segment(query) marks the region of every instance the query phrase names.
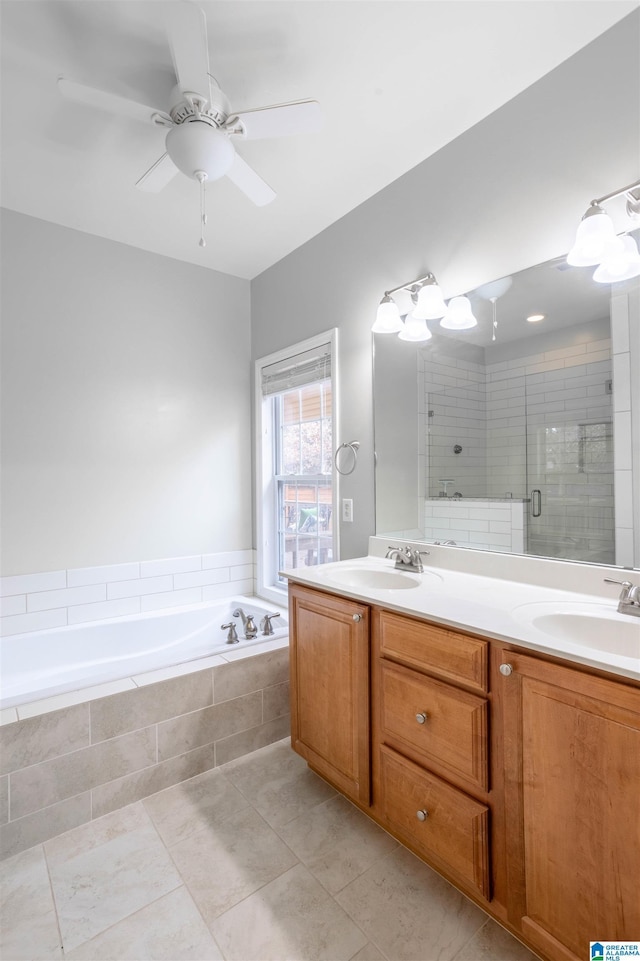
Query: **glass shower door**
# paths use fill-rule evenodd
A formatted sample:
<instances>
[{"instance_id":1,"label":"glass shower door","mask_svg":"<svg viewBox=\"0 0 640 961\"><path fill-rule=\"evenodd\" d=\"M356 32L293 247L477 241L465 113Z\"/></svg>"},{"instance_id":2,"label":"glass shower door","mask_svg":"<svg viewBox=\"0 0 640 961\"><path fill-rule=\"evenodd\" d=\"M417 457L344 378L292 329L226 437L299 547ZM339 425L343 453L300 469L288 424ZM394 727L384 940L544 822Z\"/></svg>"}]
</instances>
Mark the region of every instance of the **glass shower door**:
<instances>
[{"instance_id":1,"label":"glass shower door","mask_svg":"<svg viewBox=\"0 0 640 961\"><path fill-rule=\"evenodd\" d=\"M556 391L565 397L552 398L554 391L543 392L533 389L541 381L537 378L527 388L527 477L529 502L527 540L527 554L613 565L615 556L614 531L614 480L612 419L605 407L589 410L587 403L582 410L566 410L566 392Z\"/></svg>"}]
</instances>

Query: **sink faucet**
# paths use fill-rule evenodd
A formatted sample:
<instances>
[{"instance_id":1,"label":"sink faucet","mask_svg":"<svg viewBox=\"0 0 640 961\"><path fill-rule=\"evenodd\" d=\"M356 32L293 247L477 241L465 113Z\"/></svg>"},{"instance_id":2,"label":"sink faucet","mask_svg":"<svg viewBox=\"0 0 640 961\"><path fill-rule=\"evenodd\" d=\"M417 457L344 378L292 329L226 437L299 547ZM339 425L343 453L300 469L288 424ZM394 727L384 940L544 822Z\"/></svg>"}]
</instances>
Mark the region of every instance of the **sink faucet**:
<instances>
[{"instance_id":1,"label":"sink faucet","mask_svg":"<svg viewBox=\"0 0 640 961\"><path fill-rule=\"evenodd\" d=\"M635 585L629 581L620 581L608 578L604 578L605 583L619 584L622 588L619 598L617 611L620 613L640 617L640 585Z\"/></svg>"},{"instance_id":2,"label":"sink faucet","mask_svg":"<svg viewBox=\"0 0 640 961\"><path fill-rule=\"evenodd\" d=\"M246 639L252 639L256 637L258 633L258 629L255 623L253 614L245 614L242 608L237 608L232 615L234 617L240 617L242 621Z\"/></svg>"},{"instance_id":3,"label":"sink faucet","mask_svg":"<svg viewBox=\"0 0 640 961\"><path fill-rule=\"evenodd\" d=\"M422 573L424 569L422 562L421 555L428 555L429 551L422 551L416 548L406 546L402 548L396 547L389 547L385 556L387 558L395 558L395 569L409 570Z\"/></svg>"}]
</instances>

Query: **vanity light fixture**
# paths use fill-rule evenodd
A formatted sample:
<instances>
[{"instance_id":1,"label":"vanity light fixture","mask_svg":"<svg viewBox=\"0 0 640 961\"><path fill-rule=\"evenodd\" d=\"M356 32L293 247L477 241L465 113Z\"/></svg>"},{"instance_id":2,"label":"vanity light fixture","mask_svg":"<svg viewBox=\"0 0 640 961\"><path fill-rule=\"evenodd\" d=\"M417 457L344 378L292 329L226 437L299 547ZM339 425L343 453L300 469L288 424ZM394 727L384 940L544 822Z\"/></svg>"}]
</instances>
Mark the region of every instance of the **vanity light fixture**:
<instances>
[{"instance_id":1,"label":"vanity light fixture","mask_svg":"<svg viewBox=\"0 0 640 961\"><path fill-rule=\"evenodd\" d=\"M625 187L592 201L577 229L575 242L567 257L567 263L573 266L597 266L593 280L604 283L613 283L640 275L640 255L634 239L625 234L617 237L612 220L602 207L605 203L621 196L626 196L626 210L629 217L637 217L640 213L640 180Z\"/></svg>"},{"instance_id":2,"label":"vanity light fixture","mask_svg":"<svg viewBox=\"0 0 640 961\"><path fill-rule=\"evenodd\" d=\"M402 340L420 341L427 340L432 336L426 325L426 320L443 318L447 308L439 286L433 274L429 273L424 276L410 282L386 291L378 307L376 319L372 327L373 333L398 333ZM410 292L413 306L403 323L400 310L392 295L401 291Z\"/></svg>"}]
</instances>

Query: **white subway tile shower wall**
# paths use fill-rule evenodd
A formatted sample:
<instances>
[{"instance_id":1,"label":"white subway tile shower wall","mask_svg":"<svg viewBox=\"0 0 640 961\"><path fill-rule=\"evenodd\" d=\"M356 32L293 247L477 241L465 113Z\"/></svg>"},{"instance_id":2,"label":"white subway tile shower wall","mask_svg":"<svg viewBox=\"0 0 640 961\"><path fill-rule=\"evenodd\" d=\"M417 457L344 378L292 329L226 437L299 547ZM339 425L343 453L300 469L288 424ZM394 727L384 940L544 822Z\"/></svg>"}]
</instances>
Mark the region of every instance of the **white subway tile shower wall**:
<instances>
[{"instance_id":1,"label":"white subway tile shower wall","mask_svg":"<svg viewBox=\"0 0 640 961\"><path fill-rule=\"evenodd\" d=\"M525 552L526 504L522 500L504 501L438 498L425 501L424 506L424 535L427 540L455 540L456 546L504 552L519 553Z\"/></svg>"},{"instance_id":2,"label":"white subway tile shower wall","mask_svg":"<svg viewBox=\"0 0 640 961\"><path fill-rule=\"evenodd\" d=\"M76 569L0 577L0 632L2 636L141 613L176 606L185 606L213 600L234 594L253 594L255 590L255 550L243 550Z\"/></svg>"},{"instance_id":3,"label":"white subway tile shower wall","mask_svg":"<svg viewBox=\"0 0 640 961\"><path fill-rule=\"evenodd\" d=\"M487 423L486 398L486 377L484 363L477 363L460 358L441 356L434 363L429 356L424 356L424 386L426 394L428 442L429 484L426 496L437 497L441 489L441 478L453 478L455 483L448 490L449 495L459 490L465 497L486 496L486 445ZM462 452L455 456L455 471L452 472L452 449L455 443L462 447Z\"/></svg>"}]
</instances>

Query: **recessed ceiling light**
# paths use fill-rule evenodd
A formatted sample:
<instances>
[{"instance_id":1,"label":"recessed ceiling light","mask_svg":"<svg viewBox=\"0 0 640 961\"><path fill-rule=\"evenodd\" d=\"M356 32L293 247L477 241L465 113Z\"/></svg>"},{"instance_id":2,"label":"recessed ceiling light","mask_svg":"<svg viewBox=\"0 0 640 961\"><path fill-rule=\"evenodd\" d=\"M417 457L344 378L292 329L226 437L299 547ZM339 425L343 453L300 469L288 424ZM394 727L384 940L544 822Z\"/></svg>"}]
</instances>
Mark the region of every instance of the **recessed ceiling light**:
<instances>
[{"instance_id":1,"label":"recessed ceiling light","mask_svg":"<svg viewBox=\"0 0 640 961\"><path fill-rule=\"evenodd\" d=\"M526 318L527 322L534 323L539 322L545 319L545 315L539 313L530 315Z\"/></svg>"}]
</instances>

